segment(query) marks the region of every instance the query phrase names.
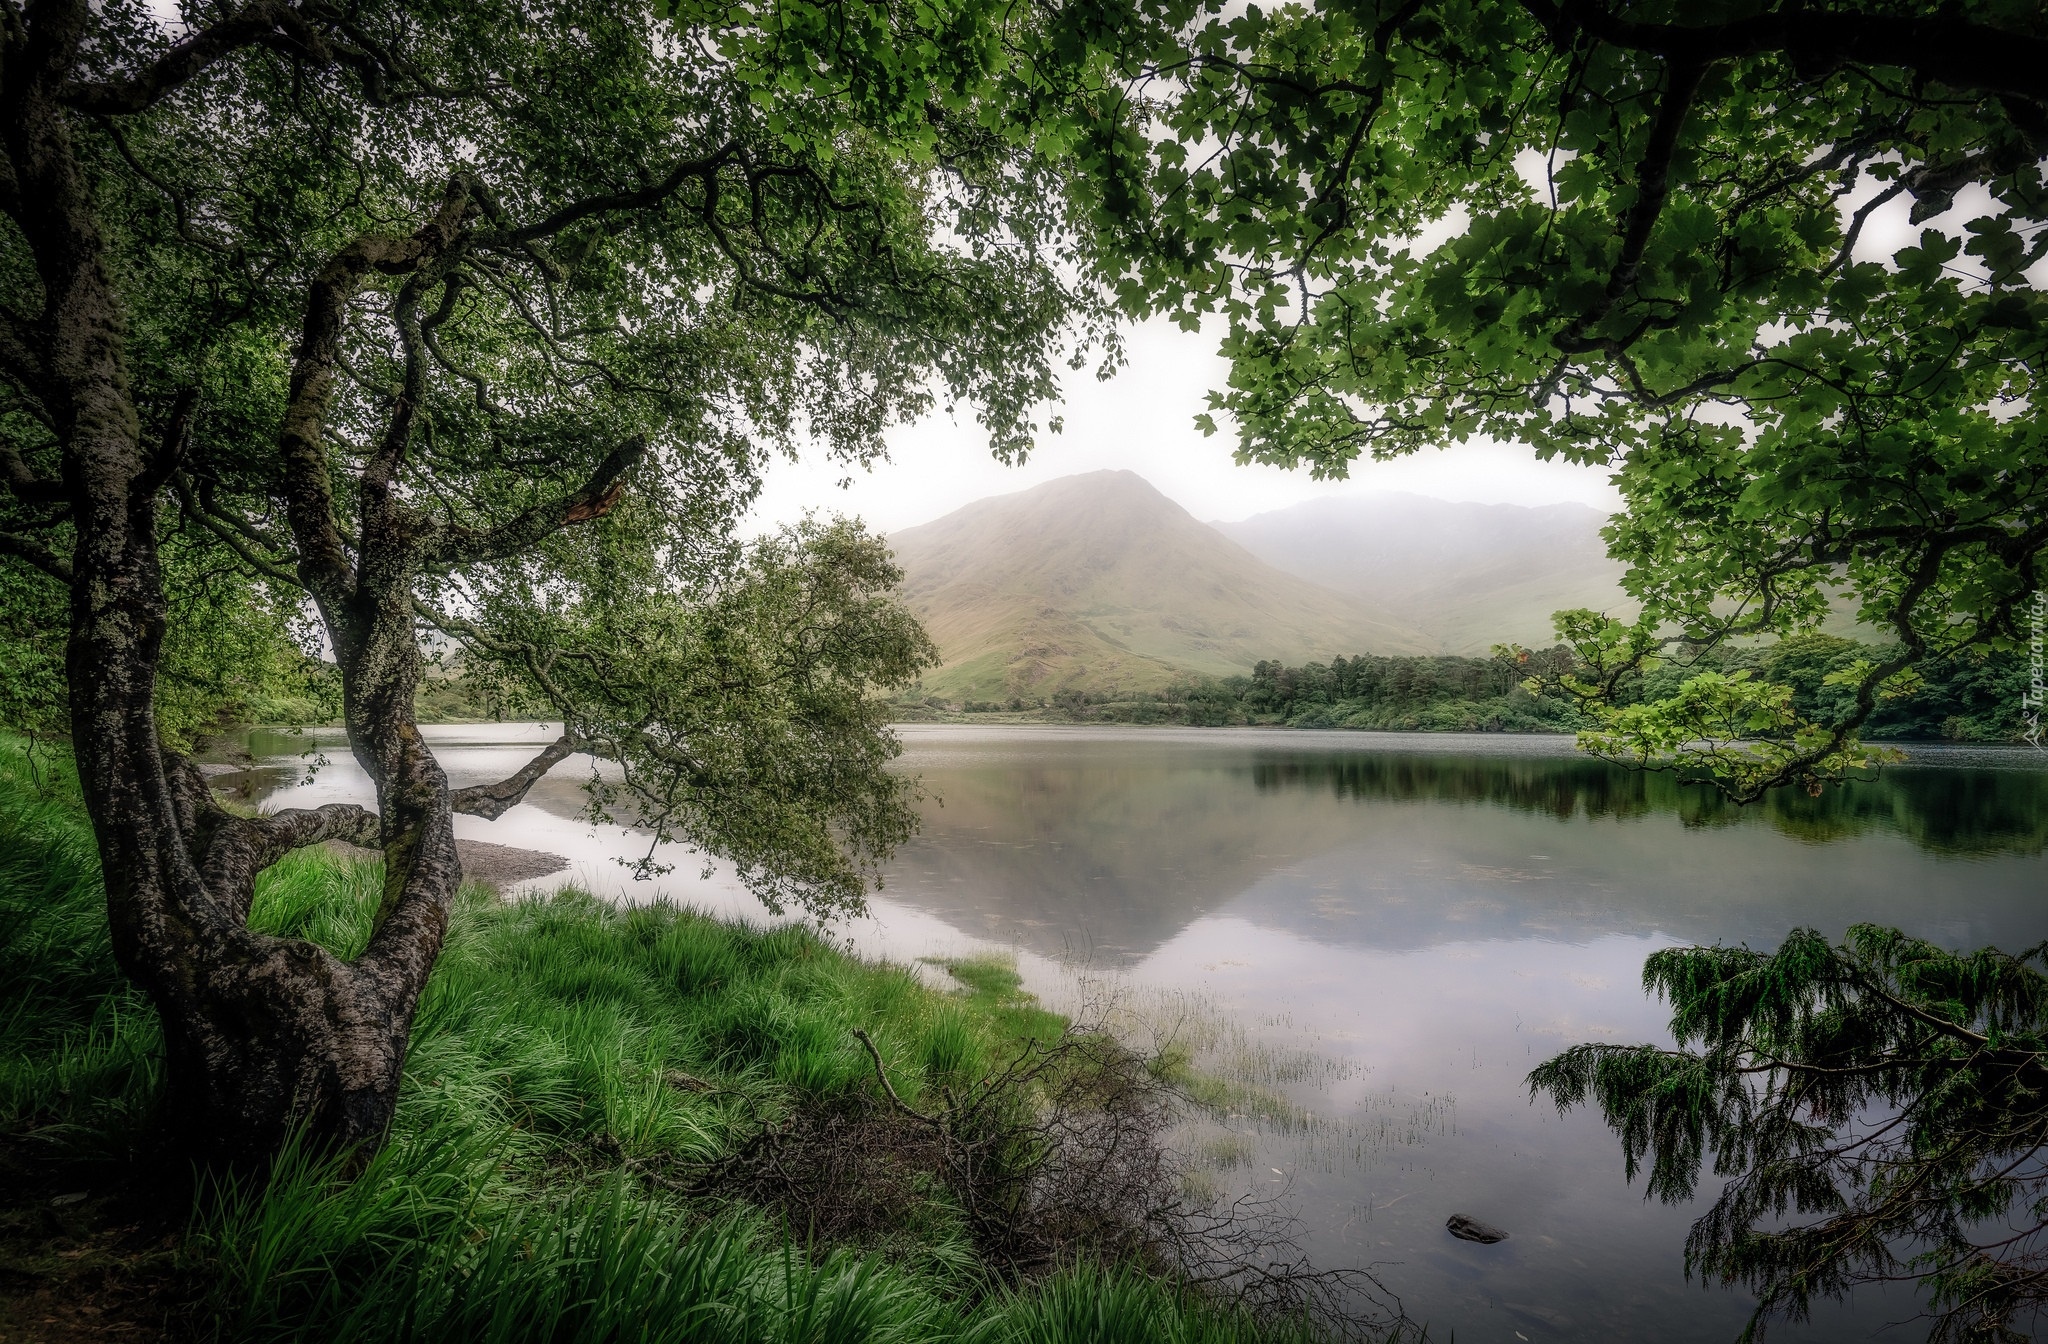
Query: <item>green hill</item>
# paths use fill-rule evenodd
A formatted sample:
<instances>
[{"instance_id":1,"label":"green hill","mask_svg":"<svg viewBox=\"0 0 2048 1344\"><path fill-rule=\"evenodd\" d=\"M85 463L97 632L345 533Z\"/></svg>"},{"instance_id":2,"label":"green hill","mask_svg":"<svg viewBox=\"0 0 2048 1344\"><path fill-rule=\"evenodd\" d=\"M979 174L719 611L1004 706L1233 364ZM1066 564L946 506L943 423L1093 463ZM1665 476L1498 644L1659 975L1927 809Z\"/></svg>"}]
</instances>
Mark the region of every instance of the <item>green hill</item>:
<instances>
[{"instance_id":1,"label":"green hill","mask_svg":"<svg viewBox=\"0 0 2048 1344\"><path fill-rule=\"evenodd\" d=\"M1410 626L1340 594L1280 571L1197 519L1131 471L1105 471L1069 477L1015 494L985 499L889 539L907 575L901 591L941 649L944 665L924 679L927 691L955 699L1048 698L1066 689L1105 692L1157 689L1184 672L1224 675L1245 672L1262 657L1304 661L1340 651L1391 654L1433 652L1433 643Z\"/></svg>"}]
</instances>

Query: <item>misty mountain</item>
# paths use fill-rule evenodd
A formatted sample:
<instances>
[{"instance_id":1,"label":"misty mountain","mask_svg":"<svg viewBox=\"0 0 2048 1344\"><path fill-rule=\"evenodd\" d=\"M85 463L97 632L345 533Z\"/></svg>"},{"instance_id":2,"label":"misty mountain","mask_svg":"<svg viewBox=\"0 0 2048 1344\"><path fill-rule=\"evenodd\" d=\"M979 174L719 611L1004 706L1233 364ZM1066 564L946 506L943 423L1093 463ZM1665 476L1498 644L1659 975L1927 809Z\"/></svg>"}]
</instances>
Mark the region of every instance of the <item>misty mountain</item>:
<instances>
[{"instance_id":1,"label":"misty mountain","mask_svg":"<svg viewBox=\"0 0 2048 1344\"><path fill-rule=\"evenodd\" d=\"M1455 503L1402 493L1358 498L1324 498L1214 527L1260 559L1291 575L1330 588L1417 635L1431 651L1483 655L1494 643L1515 642L1538 647L1552 642L1551 612L1580 606L1627 616L1637 610L1618 585L1624 567L1607 557L1599 531L1606 521L1604 512L1581 503L1526 506Z\"/></svg>"},{"instance_id":2,"label":"misty mountain","mask_svg":"<svg viewBox=\"0 0 2048 1344\"><path fill-rule=\"evenodd\" d=\"M907 575L900 591L942 650L944 665L923 679L932 692L960 699L1041 698L1065 689L1138 690L1162 687L1184 671L1221 675L1246 672L1258 658L1325 659L1339 652L1420 653L1434 647L1413 625L1375 611L1367 604L1280 570L1191 515L1133 472L1104 471L1063 478L1019 493L980 500L933 522L892 534L889 541Z\"/></svg>"}]
</instances>

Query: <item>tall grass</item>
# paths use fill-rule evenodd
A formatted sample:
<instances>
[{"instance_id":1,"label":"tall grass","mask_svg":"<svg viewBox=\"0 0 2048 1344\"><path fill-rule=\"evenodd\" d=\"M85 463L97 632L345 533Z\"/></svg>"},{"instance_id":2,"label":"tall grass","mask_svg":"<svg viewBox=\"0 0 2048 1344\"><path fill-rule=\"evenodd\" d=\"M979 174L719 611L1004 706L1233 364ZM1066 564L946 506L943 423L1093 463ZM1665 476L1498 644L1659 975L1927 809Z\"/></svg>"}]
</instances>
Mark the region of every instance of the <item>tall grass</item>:
<instances>
[{"instance_id":1,"label":"tall grass","mask_svg":"<svg viewBox=\"0 0 2048 1344\"><path fill-rule=\"evenodd\" d=\"M115 970L95 845L67 758L0 736L0 1133L36 1132L49 1143L91 1154L113 1154L132 1146L147 1124L159 1082L160 1041L155 1015L141 995L121 980Z\"/></svg>"},{"instance_id":2,"label":"tall grass","mask_svg":"<svg viewBox=\"0 0 2048 1344\"><path fill-rule=\"evenodd\" d=\"M923 1340L1251 1342L1286 1333L1129 1269L1078 1266L1028 1288L1006 1289L983 1274L936 1190L931 1213L866 1246L820 1247L756 1209L683 1194L667 1175L701 1166L795 1109L851 1102L876 1086L851 1029L869 1032L905 1100L981 1075L1052 1021L991 968L963 966L976 994L938 993L904 968L853 959L800 928L756 929L665 905L620 909L573 891L508 903L469 888L453 914L446 948L421 1004L389 1143L359 1170L288 1152L265 1180L202 1184L191 1216L187 1256L210 1285L198 1334L233 1340L758 1341L822 1344ZM0 738L0 1132L55 1152L104 1159L144 1142L160 1082L155 1015L112 965L94 848L69 774ZM381 885L380 866L308 849L264 874L250 920L353 955L366 941Z\"/></svg>"}]
</instances>

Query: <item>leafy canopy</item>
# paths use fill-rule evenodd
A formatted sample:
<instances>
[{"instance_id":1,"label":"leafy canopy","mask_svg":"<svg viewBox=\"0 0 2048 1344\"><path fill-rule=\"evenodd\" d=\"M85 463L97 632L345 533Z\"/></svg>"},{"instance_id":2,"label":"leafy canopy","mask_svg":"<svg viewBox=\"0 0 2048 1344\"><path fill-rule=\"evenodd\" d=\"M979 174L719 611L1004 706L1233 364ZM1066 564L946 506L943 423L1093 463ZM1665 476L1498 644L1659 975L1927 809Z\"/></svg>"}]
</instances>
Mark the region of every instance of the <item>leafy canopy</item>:
<instances>
[{"instance_id":1,"label":"leafy canopy","mask_svg":"<svg viewBox=\"0 0 2048 1344\"><path fill-rule=\"evenodd\" d=\"M1233 7L1153 2L1126 36L1116 81L1099 88L1084 184L1106 243L1105 274L1128 311L1221 321L1231 373L1203 426L1234 424L1241 458L1342 476L1362 462L1488 437L1612 470L1627 506L1606 534L1643 615L1628 625L1585 611L1560 620L1590 710L1655 661L1737 639L1808 631L1840 603L1892 642L1850 685L1850 714L1823 726L1792 713L1762 681L1724 677L1605 721L1588 745L1655 764L1689 764L1746 798L1785 782L1814 787L1865 760L1854 731L1917 665L1965 650L2022 644L2048 538L2048 446L2039 383L2048 337L2042 263L2048 252L2048 27L2038 6L2008 1L1782 4L1729 0L1388 0Z\"/></svg>"},{"instance_id":2,"label":"leafy canopy","mask_svg":"<svg viewBox=\"0 0 2048 1344\"><path fill-rule=\"evenodd\" d=\"M1100 306L1074 285L1063 201L1039 156L975 99L995 96L957 14L882 12L796 43L800 16L701 6L667 13L578 0L454 5L252 3L225 16L189 3L174 30L150 6L121 0L86 11L66 111L123 311L105 319L123 348L141 433L164 465L154 514L175 599L170 645L213 657L236 630L275 635L238 667L290 652L287 625L310 594L339 662L350 731L390 710L392 655L374 642L380 612L411 603L419 639L498 678L508 697L567 722L577 742L625 766L607 796L669 838L734 858L769 901L845 907L909 820L904 786L882 770L895 747L865 697L917 674L930 645L886 595L895 576L878 541L847 525L810 524L748 548L732 539L769 460L809 445L855 467L882 453L884 428L940 405L971 405L996 453L1014 458L1031 444L1061 356L1109 339ZM56 666L25 633L62 609L77 533L61 480L70 395L34 348L66 297L45 291L25 232L0 225L0 438L10 490L0 496L1 658L33 668L41 691L4 706L14 724L55 708ZM818 79L806 54L822 41L859 86ZM180 654L159 678L159 711L177 720L175 680Z\"/></svg>"}]
</instances>

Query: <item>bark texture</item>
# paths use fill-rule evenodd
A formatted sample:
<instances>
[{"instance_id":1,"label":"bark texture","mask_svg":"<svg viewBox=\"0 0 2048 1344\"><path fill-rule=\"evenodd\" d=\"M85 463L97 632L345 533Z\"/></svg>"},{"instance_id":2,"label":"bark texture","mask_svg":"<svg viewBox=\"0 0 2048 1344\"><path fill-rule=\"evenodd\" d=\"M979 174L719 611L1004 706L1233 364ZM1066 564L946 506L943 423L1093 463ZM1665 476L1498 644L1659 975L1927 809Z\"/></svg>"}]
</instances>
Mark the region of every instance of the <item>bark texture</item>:
<instances>
[{"instance_id":1,"label":"bark texture","mask_svg":"<svg viewBox=\"0 0 2048 1344\"><path fill-rule=\"evenodd\" d=\"M362 483L362 534L351 548L336 523L323 430L336 375L345 306L372 274L414 275L449 256L473 207L463 182L452 183L442 209L414 235L361 237L334 255L312 285L277 454L303 584L320 606L343 674L349 746L377 783L377 810L340 805L247 819L221 809L198 771L159 742L153 694L167 615L158 557L158 499L178 465L181 435L146 443L130 383L124 309L68 121L73 106L115 112L144 108L223 53L305 26L289 6L257 3L188 41L126 86L81 86L70 81L91 16L86 4L59 0L8 13L0 76L5 162L0 165L0 202L19 223L35 258L45 297L38 350L24 357L63 449L62 481L45 481L10 460L8 488L63 499L75 524L75 553L42 566L72 588L67 664L76 760L99 844L116 960L160 1009L166 1046L166 1128L189 1153L215 1163L261 1163L295 1133L328 1148L378 1141L392 1117L416 1003L442 944L449 903L461 880L446 779L413 720L413 696L423 670L411 593L422 562L443 540L391 485L410 438L410 404L402 397ZM257 874L294 848L333 839L380 848L387 882L376 930L362 956L347 962L304 940L263 936L246 925ZM545 766L476 794L495 814L514 804Z\"/></svg>"}]
</instances>

